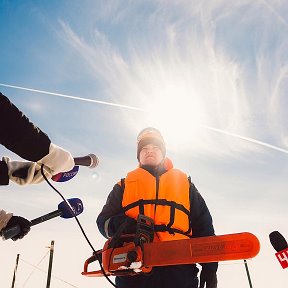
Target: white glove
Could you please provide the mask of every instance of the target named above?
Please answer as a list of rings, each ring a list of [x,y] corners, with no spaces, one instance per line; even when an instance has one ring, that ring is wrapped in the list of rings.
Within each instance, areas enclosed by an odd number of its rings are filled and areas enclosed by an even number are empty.
[[[9,157],[3,157],[2,160],[6,162],[8,169],[8,171],[9,179],[19,185],[33,184],[37,184],[43,181],[45,179],[44,178],[41,173],[41,166],[38,164],[34,162],[24,161],[11,161]],[[51,172],[48,168],[44,166],[43,168],[45,176],[49,178],[53,177]],[[14,171],[15,172],[19,170],[24,170],[24,178],[13,176]]]
[[[12,213],[8,213],[1,209],[0,210],[0,231],[4,228],[5,228],[7,224],[13,215]]]
[[[51,142],[49,149],[49,154],[48,154],[37,162],[39,165],[44,164],[44,166],[49,168],[52,175],[55,175],[61,172],[66,172],[72,170],[75,165],[74,160],[71,154],[66,150],[52,143]]]

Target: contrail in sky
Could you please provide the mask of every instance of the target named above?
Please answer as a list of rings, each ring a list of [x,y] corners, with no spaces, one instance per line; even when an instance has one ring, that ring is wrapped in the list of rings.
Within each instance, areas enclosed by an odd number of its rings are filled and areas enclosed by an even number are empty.
[[[138,107],[129,106],[125,105],[108,102],[90,99],[73,96],[64,94],[56,93],[40,90],[12,85],[11,85],[0,83],[0,86],[4,86],[5,87],[18,89],[35,92],[45,94],[61,97],[66,98],[83,101],[91,102],[99,104],[107,105],[122,108],[144,112],[146,112],[145,110]],[[279,147],[251,138],[232,133],[229,132],[221,129],[219,129],[209,126],[202,125],[203,128],[223,134],[240,139],[253,143],[278,151],[283,153],[288,154],[288,150]]]
[[[0,83],[0,87],[1,86],[12,88],[29,91],[55,96],[72,99],[77,100],[78,100],[100,104],[112,106],[133,110],[141,111],[144,112],[144,110],[140,108],[136,107],[130,106],[114,103],[97,100],[90,99],[73,96],[69,95],[51,92],[29,88],[22,87],[13,85],[11,85]]]
[[[224,130],[219,129],[208,126],[206,126],[202,125],[202,127],[216,132],[224,134],[230,136],[240,139],[244,140],[269,148],[282,152],[288,154],[288,150],[272,145],[261,141],[256,140],[252,138],[247,137],[232,133],[228,132]]]
[[[260,2],[264,3],[262,4],[266,6],[266,8],[268,8],[273,15],[283,24],[286,26],[287,29],[288,25],[287,20],[280,15],[273,7],[273,6],[268,3],[268,2],[264,0],[260,0]]]

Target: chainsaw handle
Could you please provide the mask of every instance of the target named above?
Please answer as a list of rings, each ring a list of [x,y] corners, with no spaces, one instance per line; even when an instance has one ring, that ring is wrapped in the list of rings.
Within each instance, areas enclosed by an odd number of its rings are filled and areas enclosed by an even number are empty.
[[[100,257],[98,253],[97,255],[94,255],[87,259],[84,264],[84,271],[80,273],[82,274],[82,275],[90,277],[95,277],[104,276],[102,270],[94,271],[88,271],[88,265],[96,261],[102,261],[101,256]],[[110,276],[110,273],[108,272],[105,273],[106,276]],[[100,258],[97,257],[99,256]]]
[[[88,265],[92,263],[93,262],[97,261],[98,260],[96,256],[94,255],[90,257],[85,261],[84,266],[84,271],[82,272],[86,273],[88,270]]]

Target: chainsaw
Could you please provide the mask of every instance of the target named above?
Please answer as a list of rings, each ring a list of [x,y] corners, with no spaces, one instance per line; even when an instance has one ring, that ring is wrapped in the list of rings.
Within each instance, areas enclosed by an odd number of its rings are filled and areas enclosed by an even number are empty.
[[[138,216],[136,234],[121,234],[125,227],[121,225],[117,232],[111,239],[107,240],[102,250],[99,250],[92,256],[85,261],[82,275],[94,277],[105,276],[128,276],[135,275],[139,273],[149,273],[154,266],[161,266],[215,262],[233,260],[247,259],[255,257],[260,252],[260,244],[258,238],[251,233],[247,232],[221,235],[186,239],[181,240],[153,242],[154,232],[154,223],[152,219],[143,215]],[[95,271],[88,271],[88,265],[96,261],[99,261],[103,269]]]

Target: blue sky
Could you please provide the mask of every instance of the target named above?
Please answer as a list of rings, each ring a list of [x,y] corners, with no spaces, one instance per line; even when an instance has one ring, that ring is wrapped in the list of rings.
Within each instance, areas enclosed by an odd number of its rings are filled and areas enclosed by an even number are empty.
[[[7,96],[36,124],[47,133],[53,142],[66,148],[76,157],[94,152],[101,160],[96,170],[81,168],[78,176],[69,182],[55,185],[67,198],[80,197],[86,210],[78,217],[95,248],[100,249],[105,240],[97,230],[95,220],[112,186],[130,170],[137,166],[135,141],[137,133],[146,126],[155,126],[161,130],[166,140],[168,154],[176,166],[190,175],[210,208],[217,235],[245,231],[251,232],[259,237],[262,247],[259,255],[248,263],[254,287],[286,287],[288,277],[277,262],[268,235],[275,229],[288,238],[288,230],[284,222],[287,217],[287,196],[288,146],[287,97],[288,55],[287,21],[288,5],[283,1],[184,1],[84,1],[0,1],[1,36],[0,61],[0,91]],[[84,262],[92,253],[75,222],[58,218],[34,227],[28,236],[17,242],[7,241],[1,243],[0,276],[4,287],[11,285],[16,254],[21,253],[16,287],[38,287],[45,284],[48,261],[47,250],[51,240],[55,240],[55,249],[52,284],[59,288],[74,287],[111,287],[104,279],[84,278],[81,274]],[[61,198],[44,183],[34,186],[18,187],[12,183],[9,187],[1,187],[1,208],[32,219],[56,209]],[[242,261],[220,263],[218,275],[220,288],[249,287]],[[0,154],[19,160],[19,157],[0,146]],[[66,96],[80,97],[88,101]]]

